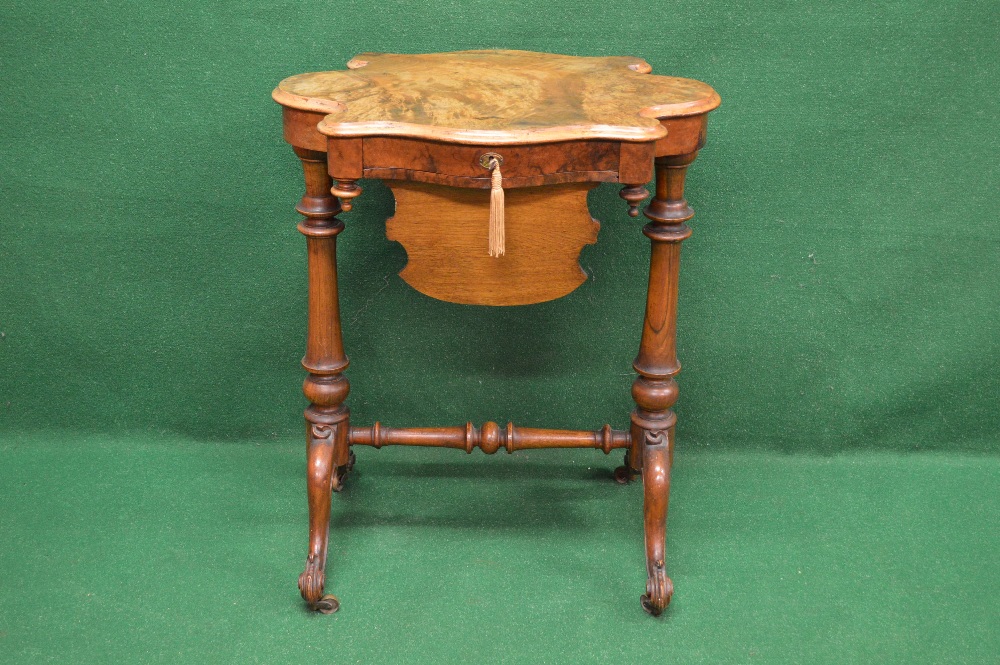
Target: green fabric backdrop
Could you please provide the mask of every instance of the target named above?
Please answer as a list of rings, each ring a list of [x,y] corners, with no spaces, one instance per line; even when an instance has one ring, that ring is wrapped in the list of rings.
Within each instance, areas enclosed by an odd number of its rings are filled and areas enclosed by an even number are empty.
[[[684,246],[680,311],[679,445],[831,451],[853,448],[996,450],[1000,385],[1000,231],[998,227],[998,16],[994,3],[874,2],[800,3],[782,2],[266,2],[55,2],[9,5],[0,10],[4,86],[0,133],[5,153],[0,161],[0,340],[2,428],[113,431],[148,429],[208,438],[299,433],[305,293],[304,247],[293,208],[302,187],[298,163],[281,138],[279,109],[268,97],[278,79],[302,71],[338,68],[359,50],[417,52],[497,47],[581,54],[642,56],[660,73],[699,78],[717,87],[724,104],[711,119],[709,143],[688,176],[695,234]],[[591,280],[564,300],[518,309],[471,308],[436,302],[413,291],[397,278],[406,254],[383,236],[392,198],[380,183],[368,182],[341,242],[343,310],[355,420],[407,426],[494,420],[553,427],[624,426],[630,406],[628,391],[643,307],[648,244],[610,185],[591,194],[592,208],[603,224],[598,243],[582,255]]]

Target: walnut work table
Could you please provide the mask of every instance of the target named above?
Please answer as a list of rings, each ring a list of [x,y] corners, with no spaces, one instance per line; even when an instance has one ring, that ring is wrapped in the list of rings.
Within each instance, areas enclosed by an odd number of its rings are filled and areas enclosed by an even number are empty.
[[[296,209],[306,218],[297,227],[307,238],[309,297],[304,392],[310,404],[306,410],[309,550],[298,588],[310,607],[324,613],[336,611],[340,602],[323,592],[332,491],[339,491],[355,461],[351,446],[419,445],[494,452],[541,448],[625,449],[624,464],[614,474],[620,483],[642,475],[647,579],[641,606],[656,616],[669,604],[674,586],[665,571],[665,536],[677,396],[675,338],[680,247],[693,214],[684,197],[685,172],[705,142],[707,114],[721,103],[711,86],[689,79],[652,75],[649,63],[634,57],[578,57],[517,51],[471,51],[418,55],[365,53],[347,62],[347,70],[300,74],[281,81],[272,96],[283,108],[284,137],[303,163],[306,191]],[[387,221],[387,237],[404,245],[409,261],[400,276],[418,292],[453,303],[505,306],[543,302],[567,295],[587,279],[577,259],[583,246],[596,242],[599,223],[588,213],[587,192],[601,182],[618,182],[630,216],[636,217],[655,169],[655,194],[643,213],[649,221],[642,229],[652,245],[645,315],[631,392],[636,404],[628,430],[563,431],[487,424],[437,428],[351,427],[345,399],[349,391],[338,301],[336,245],[344,224],[338,218],[361,193],[359,178],[383,179],[396,199],[395,215]]]

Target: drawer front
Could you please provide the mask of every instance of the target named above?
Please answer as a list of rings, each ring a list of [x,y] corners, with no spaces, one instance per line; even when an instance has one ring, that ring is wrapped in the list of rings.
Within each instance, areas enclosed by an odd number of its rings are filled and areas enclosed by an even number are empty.
[[[548,184],[553,182],[615,180],[618,172],[621,144],[615,141],[579,141],[526,145],[480,146],[460,145],[405,138],[373,137],[363,139],[364,177],[462,183],[468,186],[489,186],[490,171],[479,162],[484,153],[497,153],[503,158],[501,169],[504,181],[511,186]]]

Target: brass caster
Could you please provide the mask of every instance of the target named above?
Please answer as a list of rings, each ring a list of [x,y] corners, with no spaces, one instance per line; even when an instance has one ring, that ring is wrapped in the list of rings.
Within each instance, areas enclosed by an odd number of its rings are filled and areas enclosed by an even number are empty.
[[[625,485],[631,482],[638,474],[632,467],[628,450],[626,450],[623,459],[623,466],[617,467],[614,471],[614,479],[618,484]]]
[[[657,609],[652,603],[648,595],[644,593],[640,598],[640,602],[642,607],[644,611],[652,616],[658,616],[662,613],[662,609]]]
[[[313,604],[312,609],[323,614],[331,614],[337,612],[340,606],[339,600],[332,594],[325,595]]]
[[[632,471],[626,466],[619,466],[614,471],[614,479],[618,484],[627,485],[632,479]]]
[[[640,597],[640,603],[644,611],[653,616],[660,616],[664,610],[670,603],[673,593],[673,585],[671,580],[664,575],[662,577],[657,574],[657,580],[651,580],[647,587],[653,587],[653,593],[648,592]]]
[[[331,488],[333,492],[337,493],[341,492],[344,486],[344,480],[347,474],[346,466],[342,467],[337,467],[334,471],[331,481]]]
[[[353,451],[350,451],[348,462],[344,465],[337,467],[334,472],[332,479],[331,488],[333,492],[342,492],[346,478],[349,474],[354,466],[355,462],[355,455]]]

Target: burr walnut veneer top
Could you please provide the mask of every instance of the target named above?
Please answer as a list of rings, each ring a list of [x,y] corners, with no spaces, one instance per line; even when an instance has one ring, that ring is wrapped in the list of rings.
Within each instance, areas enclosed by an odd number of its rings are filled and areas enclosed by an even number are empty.
[[[580,57],[520,51],[469,51],[414,55],[369,53],[358,55],[347,64],[348,70],[307,73],[285,78],[273,92],[274,100],[286,107],[327,114],[317,129],[330,137],[401,136],[468,144],[499,145],[594,139],[646,142],[663,138],[667,131],[658,119],[704,114],[720,105],[719,95],[708,85],[694,80],[650,74],[651,68],[644,60],[632,57]]]

